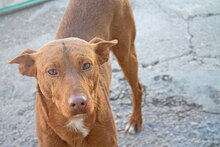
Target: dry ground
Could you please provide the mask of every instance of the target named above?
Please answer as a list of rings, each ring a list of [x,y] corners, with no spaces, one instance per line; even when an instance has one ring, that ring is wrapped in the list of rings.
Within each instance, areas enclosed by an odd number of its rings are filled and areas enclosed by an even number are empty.
[[[131,99],[130,90],[114,57],[111,57],[113,68],[113,78],[110,97],[119,135],[119,147],[136,146],[179,146],[177,147],[186,146],[220,146],[220,8],[220,1],[216,0],[139,0],[132,0],[131,4],[135,15],[137,30],[136,48],[139,61],[139,71],[140,79],[144,87],[143,106],[143,131],[136,135],[129,135],[124,133],[124,127],[130,116],[131,112]],[[36,82],[34,78],[20,76],[16,65],[8,65],[7,61],[20,53],[27,48],[37,49],[47,42],[54,39],[56,31],[68,1],[69,0],[55,0],[50,2],[15,13],[5,16],[0,16],[0,129],[0,146],[5,147],[19,146],[24,147],[37,146],[37,142],[35,130],[35,88]]]

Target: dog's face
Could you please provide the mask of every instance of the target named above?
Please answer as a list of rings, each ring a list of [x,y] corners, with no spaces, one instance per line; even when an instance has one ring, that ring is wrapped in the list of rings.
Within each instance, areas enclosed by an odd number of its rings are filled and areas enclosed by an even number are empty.
[[[108,61],[109,57],[109,48],[117,44],[117,40],[110,41],[106,41],[98,38],[94,38],[89,42],[76,38],[68,38],[66,39],[56,40],[48,43],[41,48],[37,51],[32,50],[28,49],[20,55],[8,63],[19,63],[19,70],[22,75],[32,76],[36,77],[40,90],[44,96],[52,101],[65,117],[75,116],[78,114],[87,114],[92,113],[96,104],[95,98],[96,96],[96,89],[99,77],[99,66]]]

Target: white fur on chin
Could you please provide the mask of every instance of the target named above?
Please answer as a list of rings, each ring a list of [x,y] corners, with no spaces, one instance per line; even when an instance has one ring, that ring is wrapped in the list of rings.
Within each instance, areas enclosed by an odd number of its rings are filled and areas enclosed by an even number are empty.
[[[70,121],[67,125],[67,127],[71,127],[77,131],[80,131],[83,135],[85,138],[87,136],[89,132],[85,127],[83,121],[84,121],[83,118],[78,118],[80,119],[74,119]]]

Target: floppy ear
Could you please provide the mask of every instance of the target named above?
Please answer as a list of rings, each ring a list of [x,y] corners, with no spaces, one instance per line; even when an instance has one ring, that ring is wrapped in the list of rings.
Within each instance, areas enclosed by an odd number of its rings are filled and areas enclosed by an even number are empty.
[[[109,59],[110,50],[109,48],[113,46],[117,45],[118,41],[118,40],[107,41],[97,37],[93,38],[89,43],[94,44],[95,46],[95,52],[98,56],[98,61],[100,65],[108,61]]]
[[[15,58],[11,60],[8,61],[9,64],[13,64],[15,63],[19,64],[19,70],[22,75],[24,75],[36,77],[36,68],[35,61],[32,54],[35,53],[36,53],[36,51],[31,49],[26,49],[25,51]]]

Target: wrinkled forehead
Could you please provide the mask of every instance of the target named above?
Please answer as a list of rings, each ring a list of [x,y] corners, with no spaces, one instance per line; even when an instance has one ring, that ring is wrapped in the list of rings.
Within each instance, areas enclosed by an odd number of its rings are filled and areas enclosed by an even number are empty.
[[[50,42],[45,45],[39,50],[39,54],[48,60],[61,60],[71,58],[81,58],[85,57],[90,58],[94,58],[94,52],[92,46],[87,42],[83,40],[76,38],[67,38],[69,39],[65,39],[55,40]]]

